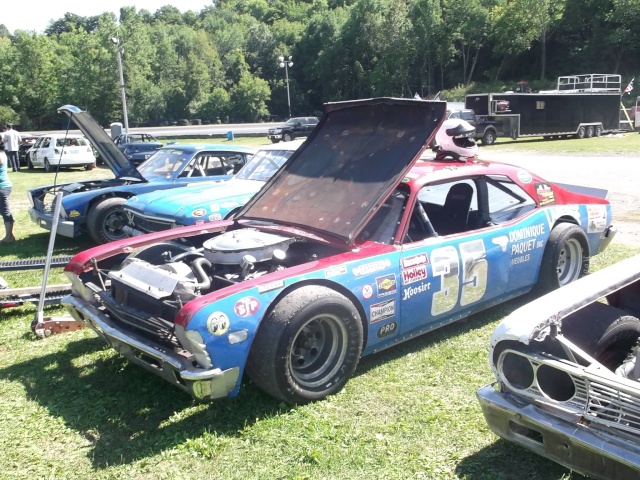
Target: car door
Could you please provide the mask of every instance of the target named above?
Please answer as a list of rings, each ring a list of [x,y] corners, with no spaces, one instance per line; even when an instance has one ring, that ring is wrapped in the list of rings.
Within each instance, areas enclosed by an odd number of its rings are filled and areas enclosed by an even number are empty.
[[[31,154],[32,164],[37,166],[43,165],[46,150],[49,146],[52,138],[48,136],[44,136],[39,138],[32,150]]]
[[[402,316],[400,334],[424,331],[464,317],[480,307],[506,295],[509,283],[509,256],[505,245],[495,239],[502,239],[507,233],[507,229],[499,225],[492,225],[484,219],[487,215],[485,195],[486,187],[482,178],[469,178],[433,185],[426,185],[419,194],[412,213],[400,260],[400,300]]]

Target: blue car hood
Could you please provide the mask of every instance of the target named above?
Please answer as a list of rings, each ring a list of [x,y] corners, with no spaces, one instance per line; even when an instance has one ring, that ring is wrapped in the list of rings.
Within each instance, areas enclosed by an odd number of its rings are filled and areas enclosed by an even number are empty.
[[[125,208],[150,216],[165,217],[173,217],[189,215],[195,210],[204,208],[208,212],[213,211],[210,207],[225,203],[233,203],[236,198],[254,194],[259,191],[265,182],[250,180],[232,179],[226,182],[205,184],[174,189],[170,192],[157,191],[133,197],[126,202]]]
[[[124,155],[105,131],[88,112],[80,110],[79,108],[72,105],[66,105],[58,108],[58,112],[64,113],[71,118],[76,125],[88,139],[117,178],[127,177],[131,177],[146,181],[138,171],[133,162],[128,159]]]

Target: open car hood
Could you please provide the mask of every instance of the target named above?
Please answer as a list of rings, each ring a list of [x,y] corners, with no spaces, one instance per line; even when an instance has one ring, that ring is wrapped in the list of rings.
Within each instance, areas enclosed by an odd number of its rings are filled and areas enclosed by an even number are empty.
[[[349,243],[353,241],[366,223],[404,177],[429,143],[445,115],[446,103],[408,99],[378,98],[372,99],[331,103],[325,104],[325,113],[318,125],[304,143],[254,197],[248,203],[237,218],[270,222],[323,232]]]
[[[104,130],[88,112],[80,110],[79,108],[72,105],[66,105],[58,108],[58,112],[64,113],[70,117],[95,148],[117,178],[126,177],[133,177],[144,181],[145,180],[138,171],[133,162],[127,159]]]

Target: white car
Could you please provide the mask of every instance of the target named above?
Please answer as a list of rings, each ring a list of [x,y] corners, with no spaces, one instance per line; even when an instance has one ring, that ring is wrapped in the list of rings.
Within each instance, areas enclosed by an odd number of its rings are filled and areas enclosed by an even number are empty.
[[[65,167],[83,167],[89,170],[94,168],[96,160],[93,150],[89,141],[83,135],[47,134],[39,138],[27,154],[27,165],[29,169],[36,167],[44,167],[47,172],[55,171],[58,165]]]

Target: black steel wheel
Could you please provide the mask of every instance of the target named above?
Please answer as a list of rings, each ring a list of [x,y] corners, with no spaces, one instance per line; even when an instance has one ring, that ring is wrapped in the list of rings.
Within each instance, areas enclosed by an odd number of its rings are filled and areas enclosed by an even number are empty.
[[[584,138],[586,134],[586,130],[584,126],[580,126],[576,134],[576,137],[580,139]]]
[[[87,228],[92,239],[98,244],[103,244],[127,237],[123,228],[127,223],[126,215],[122,206],[127,200],[119,197],[112,197],[100,201],[91,207],[87,216]]]
[[[589,253],[587,237],[583,230],[575,224],[567,223],[561,223],[553,229],[545,246],[536,288],[541,293],[545,293],[570,283],[587,274],[589,266]]]

